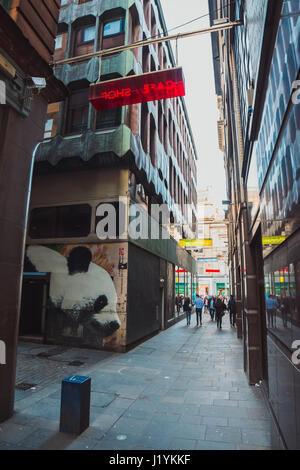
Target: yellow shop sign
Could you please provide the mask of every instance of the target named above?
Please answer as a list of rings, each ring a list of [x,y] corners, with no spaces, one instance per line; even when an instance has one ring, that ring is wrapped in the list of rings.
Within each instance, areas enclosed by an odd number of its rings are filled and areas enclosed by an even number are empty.
[[[187,239],[185,240],[181,240],[179,241],[179,245],[182,247],[209,247],[213,245],[212,240],[213,239]]]

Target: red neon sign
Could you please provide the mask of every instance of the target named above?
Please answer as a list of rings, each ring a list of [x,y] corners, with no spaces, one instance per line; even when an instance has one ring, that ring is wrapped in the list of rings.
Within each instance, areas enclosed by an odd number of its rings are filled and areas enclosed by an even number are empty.
[[[90,91],[89,100],[97,110],[106,109],[139,103],[177,97],[185,95],[185,89],[182,68],[167,69],[165,70],[111,80],[90,85]]]
[[[220,273],[220,270],[206,269],[206,273]]]

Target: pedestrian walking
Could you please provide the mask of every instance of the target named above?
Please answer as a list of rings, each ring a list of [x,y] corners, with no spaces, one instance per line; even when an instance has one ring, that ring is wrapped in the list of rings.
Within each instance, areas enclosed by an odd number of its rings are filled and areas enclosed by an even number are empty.
[[[175,302],[177,313],[178,315],[180,312],[180,310],[182,306],[182,300],[180,295],[178,293],[177,296],[175,298]]]
[[[277,305],[277,301],[275,297],[276,296],[270,295],[266,298],[265,304],[266,302],[267,315],[268,323],[268,327],[270,328],[274,328],[274,319]],[[275,325],[276,323],[276,317],[275,319]]]
[[[210,307],[210,311],[211,321],[215,320],[214,319],[215,311],[214,305],[215,301],[214,297],[211,297],[209,307]]]
[[[203,301],[202,297],[200,297],[197,293],[196,298],[195,304],[196,310],[197,327],[198,325],[202,326],[202,317]]]
[[[186,314],[187,326],[191,325],[190,324],[191,318],[191,312],[192,308],[191,305],[191,301],[189,297],[188,296],[184,298],[183,309]]]
[[[228,304],[228,308],[230,315],[230,320],[231,326],[235,327],[236,325],[236,302],[233,295],[231,295]]]
[[[226,306],[220,296],[219,296],[216,301],[215,304],[216,315],[217,321],[217,328],[218,326],[221,330],[222,328],[222,318],[226,309]]]
[[[204,300],[204,304],[205,312],[208,313],[209,309],[209,298],[206,296]]]

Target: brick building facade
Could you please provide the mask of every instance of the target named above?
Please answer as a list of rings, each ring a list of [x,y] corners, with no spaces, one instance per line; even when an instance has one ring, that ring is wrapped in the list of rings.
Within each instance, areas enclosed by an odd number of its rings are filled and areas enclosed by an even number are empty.
[[[96,111],[89,102],[89,87],[99,79],[99,67],[101,81],[176,67],[170,44],[163,43],[124,51],[103,58],[100,66],[97,56],[72,63],[55,66],[55,74],[69,90],[69,99],[49,106],[44,140],[37,150],[32,192],[25,264],[22,335],[35,335],[50,343],[77,345],[124,351],[142,339],[174,323],[175,267],[179,266],[188,272],[186,292],[191,295],[193,276],[196,272],[195,262],[189,254],[178,246],[177,239],[183,235],[192,238],[196,214],[196,153],[184,99],[176,98]],[[62,2],[54,60],[65,59],[167,33],[160,1],[104,0],[91,0],[83,2]],[[103,207],[108,203],[112,204],[119,214],[125,210],[125,220],[129,222],[128,211],[138,203],[144,220],[151,221],[151,210],[154,204],[165,204],[168,209],[167,228],[174,236],[167,240],[143,237],[135,239],[119,225],[116,239],[99,240],[97,229]],[[30,300],[31,288],[39,292],[41,306],[46,297],[46,308],[38,307],[42,313],[36,321],[28,312],[32,311]],[[177,230],[174,222],[187,225],[184,234]],[[187,205],[191,208],[191,218],[188,223]]]

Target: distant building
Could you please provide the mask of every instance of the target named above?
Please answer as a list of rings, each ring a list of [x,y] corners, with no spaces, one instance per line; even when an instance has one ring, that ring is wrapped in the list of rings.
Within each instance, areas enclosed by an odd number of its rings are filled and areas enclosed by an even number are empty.
[[[299,95],[300,37],[299,0],[250,0],[231,2],[216,0],[209,0],[211,22],[220,17],[242,21],[243,25],[226,32],[214,33],[212,40],[216,85],[220,114],[219,126],[220,148],[224,151],[227,174],[228,199],[233,203],[229,208],[228,219],[230,223],[229,250],[229,262],[231,290],[236,296],[238,309],[237,322],[238,336],[244,340],[244,367],[250,384],[261,383],[263,392],[268,400],[280,438],[274,438],[274,448],[300,449],[300,376],[299,367],[293,360],[294,342],[300,338],[300,113]]]
[[[0,422],[8,418],[13,413],[16,356],[24,251],[25,237],[32,169],[37,143],[43,139],[44,127],[48,103],[61,101],[66,95],[66,89],[54,76],[49,64],[52,59],[57,28],[59,9],[56,0],[33,2],[21,0],[0,0],[0,178],[0,278],[1,282],[0,297],[0,339],[6,348],[6,363],[0,365]],[[32,77],[44,78],[42,80],[32,80]]]
[[[178,265],[190,275],[186,280],[186,292],[191,294],[193,276],[197,273],[195,260],[174,241],[181,237],[181,228],[185,223],[183,236],[193,238],[193,226],[196,220],[196,152],[184,99],[177,98],[97,111],[89,102],[89,87],[99,79],[99,58],[93,57],[76,63],[55,66],[55,75],[68,87],[69,99],[49,105],[44,141],[37,150],[30,210],[30,220],[24,269],[25,273],[20,335],[35,336],[48,343],[84,346],[122,351],[161,329],[171,325],[175,320],[175,269]],[[54,61],[65,59],[167,33],[160,1],[150,0],[125,2],[121,0],[113,1],[91,0],[74,2],[66,1],[62,3]],[[133,239],[125,226],[116,226],[116,238],[98,239],[97,226],[103,219],[108,202],[129,222],[128,209],[139,203],[148,222],[154,204],[165,204],[168,209],[168,216],[163,227],[174,236],[169,240]],[[101,81],[176,67],[170,44],[162,43],[117,53],[103,58],[101,65]],[[33,288],[40,301],[33,306],[31,301]],[[191,209],[191,218],[188,222],[187,204]]]
[[[197,261],[197,271],[198,277],[197,286],[198,292],[202,295],[228,295],[229,291],[229,278],[227,254],[228,252],[228,230],[227,223],[222,212],[213,201],[213,187],[210,186],[202,190],[198,191],[198,239],[211,240],[211,246],[195,249],[193,254]]]

